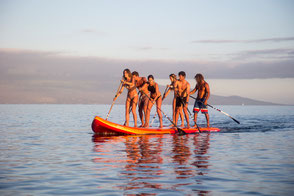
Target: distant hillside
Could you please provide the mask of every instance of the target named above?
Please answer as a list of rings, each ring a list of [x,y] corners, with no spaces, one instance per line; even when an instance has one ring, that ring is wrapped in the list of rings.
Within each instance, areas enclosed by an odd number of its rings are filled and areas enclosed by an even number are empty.
[[[256,100],[248,98],[246,98],[238,96],[227,96],[211,95],[210,100],[209,98],[209,103],[213,105],[282,105],[280,104],[274,103]],[[171,104],[172,102],[173,95],[172,93],[165,99],[163,104]],[[124,104],[125,102],[125,95],[124,98],[118,98],[120,99],[116,102],[119,104]],[[192,104],[194,103],[194,99],[190,98],[190,99],[189,103]],[[197,95],[195,94],[194,94],[193,97]]]
[[[212,95],[210,99],[210,103],[212,104],[221,105],[256,105],[281,105],[279,104],[262,101],[252,99],[248,98],[246,98],[238,96],[227,96],[229,97],[224,96]]]
[[[69,81],[65,82],[55,81],[49,81],[47,82],[39,82],[28,84],[22,84],[17,85],[12,89],[6,88],[6,86],[2,84],[0,85],[0,89],[2,89],[0,96],[0,104],[42,104],[46,103],[50,104],[111,104],[116,91],[112,86],[104,86],[102,87],[98,84],[91,81]],[[281,105],[277,104],[236,96],[227,96],[229,97],[215,95],[211,95],[209,103],[215,105]],[[117,98],[116,104],[125,104],[126,96],[126,89],[118,99]],[[174,92],[171,92],[163,104],[171,104]],[[160,85],[160,92],[164,92],[164,87]],[[194,104],[194,100],[190,100],[190,104]],[[100,90],[101,88],[105,88],[105,90]]]

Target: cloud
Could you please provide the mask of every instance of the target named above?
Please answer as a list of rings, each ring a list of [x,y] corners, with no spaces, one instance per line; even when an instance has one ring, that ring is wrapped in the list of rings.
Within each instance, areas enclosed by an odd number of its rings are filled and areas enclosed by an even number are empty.
[[[155,79],[168,78],[169,73],[177,73],[182,70],[186,71],[188,78],[192,78],[196,73],[200,72],[204,74],[206,78],[213,79],[242,79],[265,78],[294,78],[294,59],[283,59],[271,62],[262,61],[246,63],[218,62],[188,61],[162,60],[141,60],[111,59],[96,57],[69,56],[66,53],[12,49],[0,49],[0,103],[42,103],[46,102],[51,103],[109,103],[113,96],[113,92],[116,91],[118,83],[122,75],[122,70],[128,67],[133,71],[137,70],[143,77],[153,73]],[[278,51],[263,51],[255,52],[261,55],[268,53],[286,52],[282,50]],[[253,55],[254,51],[252,51],[245,55]],[[293,50],[286,51],[293,55]],[[122,103],[125,100],[121,99]]]
[[[193,43],[212,44],[221,44],[238,43],[256,43],[273,42],[281,42],[294,41],[294,37],[276,37],[274,38],[257,39],[245,40],[226,40],[220,39],[202,40],[197,40],[190,42]]]
[[[108,34],[106,32],[97,30],[95,29],[90,28],[86,28],[81,30],[82,33],[91,34],[99,36],[105,36]]]
[[[276,49],[271,49],[253,50],[249,50],[236,53],[230,55],[233,56],[233,60],[243,60],[262,59],[266,60],[287,59],[294,59],[294,49],[288,48],[280,48]]]
[[[163,48],[165,47],[159,48],[147,46],[143,46],[143,47],[134,48],[137,50],[142,51],[157,50],[168,50],[168,48]]]

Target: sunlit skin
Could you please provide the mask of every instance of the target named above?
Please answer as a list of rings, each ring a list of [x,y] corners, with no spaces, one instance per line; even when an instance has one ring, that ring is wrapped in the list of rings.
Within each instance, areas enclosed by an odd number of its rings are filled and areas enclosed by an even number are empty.
[[[167,97],[171,90],[174,90],[174,87],[176,84],[178,80],[176,79],[178,78],[172,77],[170,76],[169,78],[171,82],[171,84],[166,86],[168,89],[163,98],[163,100]],[[173,113],[173,123],[175,123],[176,105],[176,92],[174,91],[174,95],[172,107]],[[183,112],[184,111],[180,110],[180,114],[181,122],[182,122],[181,127],[184,127],[184,117]]]
[[[180,110],[184,110],[182,111],[184,112],[187,124],[187,128],[190,128],[189,120],[188,107],[189,98],[190,86],[189,81],[188,83],[185,79],[185,76],[181,75],[179,75],[179,79],[177,83],[175,84],[175,88],[176,96],[179,97],[186,97],[186,103],[183,104],[185,104],[184,107],[176,107],[175,124],[177,126],[178,117],[179,117]]]
[[[153,106],[155,102],[157,107],[157,112],[159,119],[160,124],[159,128],[161,128],[163,127],[162,118],[162,114],[160,110],[161,108],[162,103],[162,99],[161,94],[159,90],[158,85],[152,78],[148,78],[149,86],[153,86],[155,88],[155,92],[153,95],[150,91],[150,96],[151,100],[148,100],[146,116],[145,119],[146,119],[144,127],[149,127],[150,111],[151,113],[152,106]]]
[[[204,104],[207,105],[207,102],[210,96],[210,91],[209,84],[204,80],[199,79],[201,78],[195,78],[196,82],[196,86],[195,87],[190,93],[190,95],[196,93],[194,92],[198,91],[197,95],[197,99],[200,99],[205,98]],[[206,112],[205,115],[207,123],[207,127],[210,127],[209,116],[208,112],[207,114]],[[194,113],[194,123],[195,123],[194,127],[196,127],[197,119],[197,113]]]
[[[140,96],[138,106],[139,115],[142,125],[141,123],[140,127],[143,127],[145,123],[145,118],[147,110],[148,100],[149,99],[145,96],[149,94],[149,92],[147,88],[148,87],[147,80],[145,77],[141,77],[134,75],[133,74],[133,78],[135,82],[135,84],[139,91],[141,95]]]
[[[134,121],[134,127],[137,127],[137,119],[136,108],[138,100],[138,95],[137,93],[134,79],[125,71],[123,73],[124,79],[121,80],[122,84],[123,84],[119,92],[116,97],[112,100],[114,101],[120,96],[124,89],[125,88],[129,89],[128,90],[128,92],[125,107],[125,117],[126,119],[125,126],[129,126],[129,118],[130,108],[131,110],[133,115]]]

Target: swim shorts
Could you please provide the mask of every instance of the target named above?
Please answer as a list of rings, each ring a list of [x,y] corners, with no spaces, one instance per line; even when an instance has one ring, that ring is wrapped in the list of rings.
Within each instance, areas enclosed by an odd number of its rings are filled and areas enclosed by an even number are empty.
[[[203,99],[196,99],[195,102],[193,112],[196,113],[197,113],[201,110],[202,113],[208,113],[208,110],[205,104],[204,105],[205,99],[206,98],[201,98]]]
[[[180,107],[184,105],[183,104],[185,105],[187,101],[187,97],[176,97],[176,107]]]

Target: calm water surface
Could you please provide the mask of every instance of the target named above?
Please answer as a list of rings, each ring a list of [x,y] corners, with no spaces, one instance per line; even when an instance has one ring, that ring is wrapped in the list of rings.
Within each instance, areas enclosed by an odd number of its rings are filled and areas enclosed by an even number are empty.
[[[93,136],[90,125],[95,115],[106,117],[110,105],[0,105],[0,195],[85,195],[89,194],[102,195],[247,195],[294,195],[294,107],[284,106],[218,106],[242,122],[240,126],[227,117],[215,111],[210,110],[212,126],[222,128],[220,133],[188,135],[183,136],[171,135],[125,136],[100,137]],[[117,123],[124,123],[124,106],[114,106],[109,119]],[[163,110],[171,116],[171,106],[163,106]],[[199,124],[205,125],[204,116],[200,115]],[[164,123],[170,124],[165,118]],[[156,120],[154,126],[159,125]]]

